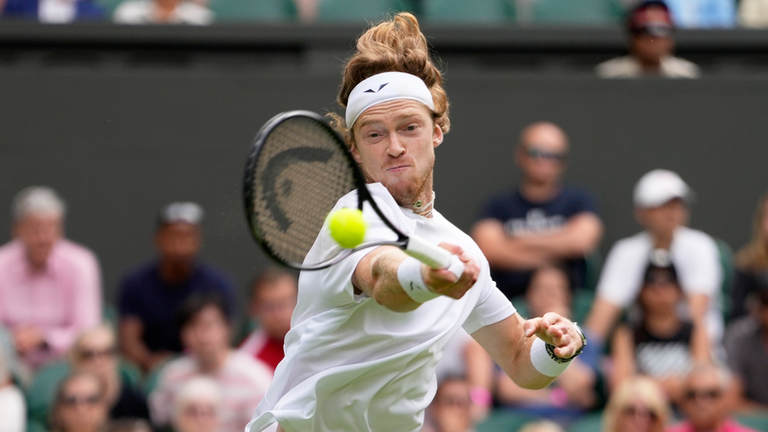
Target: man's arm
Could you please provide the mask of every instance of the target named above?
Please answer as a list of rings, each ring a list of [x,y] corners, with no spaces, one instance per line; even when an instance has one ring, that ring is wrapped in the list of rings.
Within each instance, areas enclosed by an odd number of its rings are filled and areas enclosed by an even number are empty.
[[[472,236],[487,258],[490,264],[495,267],[510,269],[531,269],[558,260],[583,256],[594,250],[598,245],[603,233],[603,226],[601,220],[593,213],[585,212],[574,216],[564,225],[562,229],[555,232],[529,236],[511,237],[506,234],[500,221],[493,219],[485,219],[478,222],[472,229]]]
[[[536,337],[554,346],[554,354],[559,357],[565,359],[573,357],[577,351],[582,348],[582,340],[575,327],[571,321],[554,313],[547,313],[543,317],[524,320],[518,314],[514,314],[499,322],[483,327],[472,334],[508,376],[520,387],[531,389],[537,389],[544,388],[557,377],[541,374],[534,365],[531,358],[531,348]]]
[[[383,306],[397,312],[407,312],[418,308],[420,304],[415,301],[405,292],[398,279],[398,270],[401,264],[409,257],[401,249],[391,246],[382,246],[375,249],[363,257],[356,267],[352,277],[352,282],[356,289],[367,294]],[[464,272],[458,280],[454,274],[445,269],[434,270],[421,263],[421,275],[425,284],[436,293],[457,299],[462,297],[476,282],[479,272],[479,268],[475,261],[458,246],[442,244],[440,246],[459,256],[465,265]]]
[[[144,329],[143,322],[138,317],[130,316],[120,317],[118,328],[120,346],[122,354],[129,360],[147,371],[166,360],[170,357],[170,353],[153,353],[143,342],[142,338]]]
[[[596,336],[601,343],[606,340],[612,328],[617,321],[622,311],[621,307],[617,306],[598,296],[595,300],[590,311],[585,323],[585,327],[589,329],[592,335]]]

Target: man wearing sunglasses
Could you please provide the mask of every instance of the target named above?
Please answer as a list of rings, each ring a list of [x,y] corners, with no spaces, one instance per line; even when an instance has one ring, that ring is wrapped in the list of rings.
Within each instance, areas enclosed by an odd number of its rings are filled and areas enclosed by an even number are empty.
[[[757,432],[752,429],[739,424],[730,416],[731,403],[729,399],[732,394],[732,376],[728,370],[713,364],[701,364],[693,368],[688,375],[685,382],[684,397],[681,408],[685,418],[684,422],[669,429],[668,432]]]
[[[673,56],[674,44],[673,32],[674,27],[670,12],[666,4],[659,0],[652,0],[645,2],[640,2],[629,14],[627,20],[627,28],[629,35],[629,55],[612,59],[602,63],[596,67],[597,75],[603,78],[636,78],[646,76],[657,76],[671,78],[698,78],[700,74],[698,66],[689,61]]]
[[[595,250],[599,244],[603,231],[602,223],[597,214],[595,198],[583,189],[564,186],[562,180],[568,156],[569,144],[567,136],[557,125],[547,122],[540,122],[529,125],[523,131],[513,157],[522,174],[519,187],[510,192],[491,198],[486,204],[479,220],[472,229],[472,236],[487,258],[491,266],[492,276],[503,293],[510,299],[524,294],[534,269],[565,262],[572,287],[584,287],[586,264],[584,258]]]

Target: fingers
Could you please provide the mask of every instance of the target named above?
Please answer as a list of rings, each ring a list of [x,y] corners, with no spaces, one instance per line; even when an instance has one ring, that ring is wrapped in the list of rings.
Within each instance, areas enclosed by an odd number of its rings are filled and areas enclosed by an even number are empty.
[[[581,339],[571,321],[555,313],[550,312],[539,318],[535,318],[525,321],[523,325],[524,333],[526,337],[537,336],[545,342],[555,347],[554,353],[561,358],[569,358],[573,356],[581,346]]]
[[[457,299],[461,298],[477,281],[480,270],[479,266],[470,255],[463,250],[460,246],[447,243],[441,243],[440,246],[458,257],[464,264],[463,272],[459,278],[450,271],[446,269],[426,269],[425,282],[437,293]]]

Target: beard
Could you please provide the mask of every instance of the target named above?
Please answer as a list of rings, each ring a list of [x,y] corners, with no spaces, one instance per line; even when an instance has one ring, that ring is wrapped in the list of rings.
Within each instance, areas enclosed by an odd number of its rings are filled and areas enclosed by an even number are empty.
[[[432,187],[435,161],[434,156],[426,166],[409,178],[396,182],[391,182],[384,180],[377,180],[369,172],[364,165],[359,164],[367,183],[373,183],[380,182],[385,186],[397,203],[401,206],[411,206],[420,199],[429,201],[432,197],[424,196],[427,191],[431,191]]]

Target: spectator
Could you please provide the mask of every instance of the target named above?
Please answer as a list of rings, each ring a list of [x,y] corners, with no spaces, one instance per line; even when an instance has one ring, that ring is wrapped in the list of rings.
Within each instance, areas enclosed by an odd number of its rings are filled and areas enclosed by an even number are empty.
[[[632,324],[619,326],[613,338],[612,351],[611,385],[615,389],[621,382],[637,374],[648,376],[655,380],[664,390],[674,403],[679,404],[682,399],[682,382],[693,361],[705,362],[710,360],[709,341],[705,331],[688,320],[680,319],[676,309],[685,298],[678,281],[674,264],[670,261],[668,251],[657,250],[650,254],[650,261],[645,272],[640,293],[637,300],[640,317],[635,318]]]
[[[273,371],[284,356],[283,348],[285,335],[290,328],[292,315],[297,299],[297,279],[294,274],[280,268],[269,268],[257,277],[252,284],[251,292],[250,315],[259,325],[241,345],[240,351],[245,352],[269,366]]]
[[[540,420],[525,424],[518,432],[565,432],[563,428],[559,425],[551,421],[545,420]]]
[[[568,369],[555,380],[553,384],[542,390],[530,390],[519,387],[503,373],[499,372],[496,385],[498,402],[507,408],[530,415],[567,422],[579,417],[597,404],[596,384],[597,353],[592,345],[587,345],[584,352],[572,362]],[[565,269],[553,266],[538,269],[533,275],[525,297],[530,317],[541,316],[549,310],[571,319],[571,289]]]
[[[668,432],[757,432],[752,429],[742,426],[730,417],[731,402],[728,397],[732,390],[732,376],[727,369],[713,364],[701,364],[694,367],[689,373],[685,381],[685,395],[684,402],[681,408],[684,415],[685,421],[669,429]]]
[[[474,226],[471,234],[491,264],[492,276],[503,293],[510,299],[522,295],[529,283],[531,272],[541,266],[567,260],[569,272],[575,286],[583,286],[586,266],[584,256],[593,252],[597,247],[602,235],[602,224],[596,213],[595,199],[584,190],[563,186],[561,180],[565,169],[569,145],[567,136],[556,124],[545,122],[531,124],[523,130],[515,152],[515,161],[521,171],[522,179],[520,186],[513,191],[493,198],[487,203],[479,221]]]
[[[438,382],[451,377],[464,376],[470,387],[470,396],[471,404],[470,409],[473,421],[478,422],[484,419],[492,407],[493,399],[492,393],[494,384],[494,362],[488,353],[464,329],[459,329],[446,345],[442,357],[438,363],[435,372]]]
[[[234,351],[229,348],[230,330],[224,302],[215,294],[193,296],[186,301],[180,311],[181,336],[188,354],[171,362],[162,369],[157,387],[150,395],[150,408],[153,421],[159,425],[166,425],[171,422],[175,400],[180,388],[190,379],[201,376],[211,377],[220,385],[222,392],[222,403],[220,432],[241,432],[250,419],[254,408],[259,403],[272,379],[272,374],[268,367],[241,352]]]
[[[730,28],[735,26],[736,22],[736,2],[733,0],[665,0],[667,3],[674,21],[680,28]]]
[[[24,432],[26,429],[26,406],[24,396],[18,387],[14,385],[3,348],[0,345],[0,420],[0,432]]]
[[[210,378],[198,377],[188,381],[180,388],[174,404],[173,424],[175,432],[217,432],[219,429],[221,412],[223,403],[220,389],[218,384]]]
[[[686,60],[673,56],[674,44],[674,26],[669,10],[665,3],[659,0],[653,0],[638,3],[628,15],[627,24],[629,35],[629,55],[612,59],[597,65],[596,70],[598,76],[602,78],[637,78],[645,76],[657,76],[671,78],[697,78],[701,75],[698,66]]]
[[[470,410],[471,403],[470,396],[470,385],[464,377],[449,377],[442,380],[438,386],[434,399],[427,409],[424,428],[421,432],[474,432],[474,427]]]
[[[739,24],[744,27],[759,28],[768,27],[768,1],[764,0],[741,0],[739,3],[738,16]]]
[[[120,24],[175,24],[208,25],[213,22],[214,14],[206,6],[192,0],[129,0],[121,3],[115,10],[113,16],[113,22]]]
[[[54,24],[63,24],[78,21],[92,21],[103,20],[105,16],[104,12],[98,4],[90,0],[5,0],[0,2],[0,17],[7,18],[29,20],[34,20],[41,23]]]
[[[765,360],[768,356],[768,287],[764,287],[758,295],[753,314],[739,319],[730,325],[725,338],[725,346],[729,365],[739,378],[737,406],[742,409],[750,409],[759,408],[768,411],[768,368]]]
[[[96,374],[101,379],[105,386],[105,398],[111,419],[126,418],[138,418],[149,419],[149,412],[146,401],[141,393],[124,382],[120,375],[116,339],[113,331],[109,326],[102,324],[83,332],[75,343],[71,354],[73,371],[86,371]]]
[[[746,315],[749,301],[754,301],[753,297],[768,287],[768,192],[760,199],[754,220],[752,238],[750,242],[738,252],[735,262],[736,269],[732,294],[731,318],[734,319]]]
[[[52,411],[51,432],[101,432],[105,430],[108,416],[108,409],[105,399],[104,387],[100,379],[94,374],[86,372],[79,372],[69,376],[59,386]]]
[[[181,344],[178,325],[175,321],[177,310],[184,300],[194,293],[215,292],[227,301],[227,315],[231,320],[234,310],[234,292],[228,277],[197,259],[202,243],[202,228],[203,210],[198,204],[176,202],[161,209],[155,236],[155,245],[158,251],[158,258],[131,271],[124,277],[119,292],[118,306],[119,310],[119,338],[124,356],[145,370],[150,370],[181,351]]]
[[[604,412],[603,421],[603,432],[663,432],[670,415],[670,408],[663,390],[650,378],[639,376],[635,376],[623,382],[612,394]]]
[[[149,422],[143,419],[129,418],[122,418],[109,423],[107,430],[109,432],[153,432],[153,431]]]
[[[639,293],[650,252],[654,249],[665,249],[670,251],[670,258],[675,264],[678,280],[687,300],[688,311],[695,324],[705,327],[715,350],[720,345],[723,325],[722,315],[719,309],[719,291],[722,279],[722,272],[717,245],[711,237],[702,232],[686,227],[689,217],[689,204],[693,196],[689,187],[676,173],[665,170],[652,170],[639,180],[634,191],[635,218],[645,230],[631,237],[618,240],[607,256],[598,285],[596,298],[587,320],[587,326],[599,340],[604,340],[622,311],[634,302]]]
[[[65,204],[52,188],[35,186],[24,189],[15,196],[13,203],[13,239],[0,248],[0,326],[5,326],[12,334],[15,348],[21,363],[31,370],[35,370],[45,363],[62,356],[71,346],[77,334],[83,329],[98,323],[101,315],[101,286],[99,265],[93,253],[82,246],[63,238],[63,221],[65,213]]]

